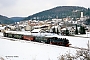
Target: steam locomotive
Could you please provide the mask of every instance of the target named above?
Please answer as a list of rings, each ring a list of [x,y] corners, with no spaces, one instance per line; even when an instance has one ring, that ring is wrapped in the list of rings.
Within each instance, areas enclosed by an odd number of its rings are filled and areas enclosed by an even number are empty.
[[[19,31],[4,31],[3,34],[4,37],[6,37],[18,39],[30,41],[33,41],[43,43],[56,45],[69,47],[67,46],[69,46],[69,40],[65,38],[60,38],[53,36],[37,36],[36,37],[37,33],[33,33],[35,34],[28,32],[23,33],[25,32],[19,32],[21,31],[17,32]],[[33,35],[36,34],[35,36]]]

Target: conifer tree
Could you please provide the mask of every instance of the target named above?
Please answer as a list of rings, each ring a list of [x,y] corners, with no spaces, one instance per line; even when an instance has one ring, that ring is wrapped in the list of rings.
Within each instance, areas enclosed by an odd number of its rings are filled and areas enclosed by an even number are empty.
[[[80,34],[85,34],[85,27],[84,26],[80,26]]]
[[[59,34],[59,31],[57,27],[57,34]]]
[[[69,34],[69,30],[67,28],[66,30],[66,36],[70,35]]]
[[[75,34],[78,34],[77,23],[76,26]]]
[[[53,33],[55,33],[55,27],[51,30],[53,30]]]

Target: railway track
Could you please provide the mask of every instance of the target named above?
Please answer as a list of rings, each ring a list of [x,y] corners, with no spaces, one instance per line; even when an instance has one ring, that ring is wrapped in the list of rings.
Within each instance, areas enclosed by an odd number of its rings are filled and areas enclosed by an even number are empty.
[[[87,50],[89,49],[77,47],[70,46],[68,47],[73,48],[83,50]]]
[[[24,40],[19,39],[11,38],[0,36],[1,39],[5,39],[13,41],[19,41],[25,43],[29,43],[33,42],[34,44],[38,44],[38,42],[36,42]],[[89,49],[77,47],[71,46],[68,47],[71,48],[83,50],[87,50]],[[39,44],[42,45],[46,43],[41,43],[43,44]],[[57,44],[57,46],[58,46],[58,45]]]

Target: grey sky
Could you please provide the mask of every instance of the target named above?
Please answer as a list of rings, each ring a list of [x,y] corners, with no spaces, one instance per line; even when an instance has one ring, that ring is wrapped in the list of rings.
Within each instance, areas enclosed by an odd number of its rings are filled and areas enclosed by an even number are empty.
[[[34,14],[41,11],[53,8],[57,6],[79,6],[89,8],[90,6],[89,1],[90,3],[90,0],[0,0],[0,14],[5,16],[12,17],[17,17],[15,16],[23,17],[21,16],[25,17],[24,16],[26,17],[30,15]]]

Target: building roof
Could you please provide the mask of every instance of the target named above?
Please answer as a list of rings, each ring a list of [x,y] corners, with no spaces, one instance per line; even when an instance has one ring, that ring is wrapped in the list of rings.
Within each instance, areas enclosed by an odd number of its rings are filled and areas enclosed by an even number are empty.
[[[46,32],[41,29],[35,29],[32,31],[31,32],[35,33],[44,32]]]
[[[61,30],[66,30],[66,28],[62,28]]]
[[[0,30],[2,30],[6,27],[0,27]]]

